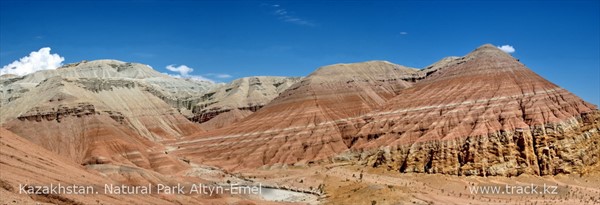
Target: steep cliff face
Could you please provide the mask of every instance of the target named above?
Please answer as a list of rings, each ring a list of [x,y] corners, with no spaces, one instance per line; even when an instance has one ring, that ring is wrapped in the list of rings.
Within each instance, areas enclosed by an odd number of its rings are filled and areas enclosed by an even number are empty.
[[[235,122],[239,121],[250,114],[257,111],[295,83],[300,81],[301,78],[266,76],[258,76],[254,77],[247,77],[234,80],[230,83],[221,85],[208,91],[199,98],[195,98],[193,102],[197,102],[193,107],[193,113],[190,119],[195,122],[202,123],[202,127],[208,130],[223,127]]]
[[[599,150],[597,144],[600,140],[597,108],[537,75],[515,59],[491,45],[484,45],[465,57],[455,60],[453,64],[432,74],[424,80],[412,87],[401,91],[398,96],[386,103],[383,108],[366,116],[368,123],[354,136],[346,139],[352,149],[362,154],[362,159],[371,166],[384,166],[403,172],[421,172],[466,175],[493,175],[512,176],[524,173],[542,175],[577,172],[585,165],[597,163]]]
[[[320,68],[312,74],[289,88],[264,107],[235,125],[185,138],[173,143],[172,146],[181,147],[175,153],[189,157],[194,160],[230,168],[258,167],[264,165],[283,163],[308,163],[314,160],[323,159],[348,149],[343,140],[342,135],[355,127],[345,125],[344,121],[349,118],[365,114],[382,105],[389,99],[396,95],[401,89],[411,86],[410,80],[416,76],[416,70],[381,61],[373,61],[364,63],[348,64],[339,64]]]

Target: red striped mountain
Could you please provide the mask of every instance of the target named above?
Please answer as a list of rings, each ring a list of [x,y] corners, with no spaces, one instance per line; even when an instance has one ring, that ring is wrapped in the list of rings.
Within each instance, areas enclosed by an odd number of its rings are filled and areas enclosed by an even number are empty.
[[[497,175],[512,176],[524,173],[540,175],[577,172],[585,165],[597,163],[600,150],[597,144],[600,140],[599,127],[599,118],[597,107],[584,101],[571,93],[536,74],[514,58],[491,45],[484,45],[466,56],[455,60],[455,64],[438,71],[412,87],[401,91],[398,96],[389,101],[379,110],[367,116],[369,122],[354,137],[347,139],[349,146],[356,151],[369,151],[368,164],[375,166],[385,166],[405,172],[422,172],[467,175]]]
[[[348,125],[344,123],[349,118],[364,115],[385,104],[387,100],[397,95],[400,90],[411,86],[414,80],[419,77],[416,69],[408,68],[383,61],[373,61],[364,63],[348,64],[338,64],[320,68],[310,75],[293,85],[264,107],[242,121],[231,126],[184,138],[171,145],[179,148],[176,153],[204,163],[214,164],[230,168],[237,167],[256,167],[264,165],[281,163],[286,164],[299,162],[303,163],[314,160],[323,159],[348,150],[343,140],[343,134],[348,133],[356,133],[361,125]]]
[[[515,59],[491,45],[484,45],[462,58],[447,58],[422,70],[411,69],[385,62],[378,61],[352,64],[338,64],[321,68],[287,90],[262,109],[233,126],[187,137],[172,143],[179,148],[176,153],[196,161],[235,169],[277,164],[309,163],[314,160],[353,158],[371,166],[383,166],[403,172],[422,172],[467,175],[516,175],[524,173],[545,175],[549,174],[579,172],[583,166],[595,163],[598,159],[599,124],[597,108],[537,75]]]
[[[199,124],[188,120],[180,111],[191,108],[189,99],[200,96],[214,84],[171,77],[157,72],[146,65],[109,60],[100,60],[67,65],[55,70],[46,70],[23,76],[3,76],[0,81],[0,204],[34,204],[38,203],[67,204],[263,204],[268,202],[253,202],[261,200],[260,196],[238,195],[225,193],[201,194],[156,194],[158,184],[190,187],[194,184],[221,184],[230,183],[239,184],[247,181],[216,168],[193,163],[169,152],[173,147],[165,146],[162,142],[179,138],[203,131]],[[98,193],[85,195],[71,194],[29,194],[19,193],[20,187],[27,184],[34,185],[92,185]],[[105,185],[121,185],[136,186],[153,185],[154,194],[120,194],[103,192]]]

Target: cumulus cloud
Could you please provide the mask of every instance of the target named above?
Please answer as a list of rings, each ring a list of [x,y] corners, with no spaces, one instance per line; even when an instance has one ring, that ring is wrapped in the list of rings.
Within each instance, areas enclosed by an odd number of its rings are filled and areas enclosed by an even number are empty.
[[[31,52],[29,55],[24,57],[5,66],[0,69],[0,75],[8,74],[12,74],[21,76],[36,72],[42,70],[51,70],[60,67],[65,59],[59,55],[50,53],[51,48],[45,47],[35,51]]]
[[[514,47],[510,45],[501,45],[503,46],[498,46],[496,47],[503,51],[507,53],[514,53],[515,51]]]
[[[175,65],[174,64],[166,66],[166,69],[173,72],[179,72],[181,76],[188,76],[189,73],[193,71],[193,69],[185,65],[182,65],[175,67]]]

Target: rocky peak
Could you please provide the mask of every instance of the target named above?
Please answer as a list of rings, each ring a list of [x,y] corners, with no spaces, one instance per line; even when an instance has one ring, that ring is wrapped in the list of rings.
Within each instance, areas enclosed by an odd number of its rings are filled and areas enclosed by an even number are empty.
[[[465,56],[465,57],[470,58],[480,58],[484,57],[489,58],[493,58],[505,60],[511,59],[515,60],[511,55],[501,50],[495,46],[491,44],[484,44]]]
[[[474,76],[487,76],[502,75],[507,72],[513,72],[519,70],[529,70],[521,63],[510,55],[490,44],[486,44],[479,47],[463,57],[457,58],[446,58],[420,71],[426,73],[427,79],[423,80],[427,82],[453,78],[460,76],[466,77],[471,76],[472,80],[482,80]]]

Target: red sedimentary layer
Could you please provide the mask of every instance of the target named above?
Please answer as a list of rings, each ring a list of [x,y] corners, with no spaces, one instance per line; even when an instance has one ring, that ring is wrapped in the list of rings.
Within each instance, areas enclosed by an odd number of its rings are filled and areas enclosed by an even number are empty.
[[[322,68],[288,89],[266,106],[242,121],[231,126],[190,137],[180,140],[172,145],[180,148],[176,153],[198,160],[203,160],[207,163],[212,163],[227,167],[254,167],[266,164],[306,162],[325,158],[344,151],[348,149],[342,139],[342,130],[332,121],[361,115],[365,114],[382,105],[390,98],[396,95],[398,91],[411,85],[408,81],[413,78],[414,70],[402,67],[386,62],[369,62],[360,64],[339,64]]]
[[[390,101],[379,111],[372,114],[368,122],[351,140],[353,150],[368,150],[385,146],[389,146],[367,160],[373,165],[383,164],[405,172],[422,172],[473,175],[517,175],[522,173],[545,174],[570,173],[580,165],[588,165],[597,162],[598,148],[587,143],[599,141],[596,107],[537,75],[515,59],[490,45],[486,45],[479,48],[472,53],[459,60],[458,64],[441,70],[410,88],[401,91],[399,95]],[[578,152],[596,153],[580,157]]]
[[[334,156],[349,150],[356,154],[357,159],[371,166],[384,166],[404,172],[423,172],[468,175],[488,175],[549,174],[577,172],[581,166],[596,163],[598,148],[588,145],[598,141],[597,111],[595,106],[588,103],[537,75],[515,59],[491,45],[485,45],[464,57],[451,60],[436,68],[420,72],[381,62],[327,66],[318,70],[286,91],[262,109],[233,126],[189,137],[174,143],[181,148],[176,153],[190,157],[195,160],[230,168],[258,167],[262,165],[304,163]],[[581,151],[595,153],[587,156],[577,155]],[[418,81],[413,87],[411,81]]]

